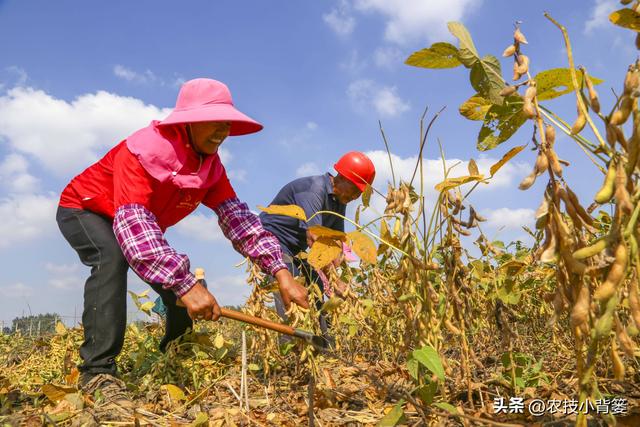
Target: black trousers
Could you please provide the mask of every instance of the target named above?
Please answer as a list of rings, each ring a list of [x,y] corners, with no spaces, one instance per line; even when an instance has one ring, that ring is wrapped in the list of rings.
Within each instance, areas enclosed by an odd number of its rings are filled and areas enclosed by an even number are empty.
[[[84,341],[80,348],[80,355],[83,361],[79,368],[80,372],[117,374],[115,359],[122,349],[126,327],[127,274],[129,266],[115,237],[110,219],[86,210],[58,207],[56,218],[60,230],[73,249],[77,252],[81,262],[91,268],[91,272],[85,283],[82,321],[84,329]],[[149,284],[160,296],[167,309],[165,336],[159,346],[163,352],[169,342],[183,334],[193,324],[185,308],[176,306],[176,297],[172,291],[163,289],[160,284]]]

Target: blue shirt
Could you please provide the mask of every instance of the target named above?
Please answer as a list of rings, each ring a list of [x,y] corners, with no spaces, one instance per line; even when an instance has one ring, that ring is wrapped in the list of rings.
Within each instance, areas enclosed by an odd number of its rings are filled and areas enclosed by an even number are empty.
[[[312,176],[297,179],[285,185],[271,202],[270,205],[298,205],[304,210],[308,219],[317,211],[332,211],[344,216],[346,209],[346,205],[338,201],[333,192],[333,187],[330,173],[324,175]],[[306,222],[288,216],[268,214],[262,211],[260,218],[264,228],[274,234],[278,239],[284,251],[293,256],[308,248],[306,236],[306,231],[309,225],[321,225],[339,231],[344,231],[344,220],[334,215],[326,214],[321,214]]]

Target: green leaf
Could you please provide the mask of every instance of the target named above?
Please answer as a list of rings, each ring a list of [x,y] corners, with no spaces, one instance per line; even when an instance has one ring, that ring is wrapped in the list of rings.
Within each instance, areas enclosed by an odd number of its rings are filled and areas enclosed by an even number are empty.
[[[410,358],[407,362],[407,370],[411,376],[414,380],[418,380],[419,367],[419,363],[416,359]]]
[[[432,382],[416,390],[416,393],[421,400],[427,405],[433,404],[432,403],[437,391],[437,383]]]
[[[459,415],[459,414],[456,408],[452,405],[446,402],[438,402],[433,405],[439,408],[447,411],[453,415]]]
[[[490,101],[478,94],[476,94],[470,98],[466,101],[459,107],[459,111],[461,115],[470,120],[478,121],[479,120],[484,120],[486,114],[492,105]]]
[[[520,301],[521,293],[515,291],[511,288],[507,286],[497,289],[497,296],[506,304],[515,305]]]
[[[443,42],[439,42],[433,44],[430,48],[426,48],[415,52],[405,61],[405,64],[418,67],[435,69],[454,68],[462,64],[461,63],[458,57],[459,53],[458,49],[454,46],[448,43]]]
[[[537,97],[538,101],[548,100],[570,93],[574,92],[570,69],[566,68],[554,68],[538,73],[534,78],[537,88]],[[602,83],[604,81],[589,75],[591,82],[595,85]],[[579,87],[582,85],[582,73],[578,72],[576,74]]]
[[[610,14],[609,18],[610,22],[615,25],[635,31],[640,33],[640,14],[631,9],[625,8],[614,12]]]
[[[194,421],[190,424],[190,427],[204,427],[209,425],[209,418],[206,412],[199,412],[196,417]]]
[[[448,22],[448,30],[459,40],[459,45],[458,56],[460,61],[465,67],[470,68],[480,59],[470,34],[464,25],[458,22]]]
[[[402,400],[392,408],[391,411],[386,414],[378,423],[378,427],[392,427],[397,425],[405,421],[404,412],[402,406],[404,404],[404,400]]]
[[[431,372],[437,376],[441,381],[445,381],[445,374],[443,366],[438,353],[433,347],[427,345],[422,348],[417,350],[414,350],[412,354],[413,358],[415,359],[428,369]]]
[[[491,55],[487,55],[481,59],[477,51],[470,34],[463,24],[456,22],[450,22],[448,25],[449,30],[459,41],[458,57],[461,63],[467,68],[471,68],[470,79],[472,85],[480,95],[489,100],[495,104],[501,105],[503,101],[499,93],[504,86],[504,80],[502,76],[500,63],[498,59]]]
[[[504,105],[493,105],[488,111],[481,129],[478,136],[477,147],[480,151],[486,151],[494,148],[511,137],[526,121],[527,119],[522,110],[523,100],[518,96],[512,96],[505,98]]]
[[[418,296],[414,294],[404,294],[397,298],[399,302],[403,302],[414,299]]]
[[[472,86],[479,94],[487,99],[493,104],[501,105],[503,102],[503,97],[499,94],[505,85],[502,75],[500,62],[497,58],[491,55],[487,55],[472,65],[470,75],[470,81]]]

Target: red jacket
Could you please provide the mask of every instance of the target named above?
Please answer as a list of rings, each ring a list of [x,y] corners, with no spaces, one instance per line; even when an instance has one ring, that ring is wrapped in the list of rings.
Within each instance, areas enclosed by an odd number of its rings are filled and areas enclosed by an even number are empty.
[[[62,193],[59,204],[62,207],[88,210],[113,219],[117,208],[122,205],[134,203],[143,205],[156,216],[159,225],[163,231],[175,224],[197,208],[200,203],[213,209],[224,201],[236,196],[224,169],[220,177],[207,188],[179,188],[170,178],[163,182],[152,177],[143,167],[138,159],[128,148],[125,140],[114,147],[100,160],[75,177],[66,187]],[[200,159],[198,155],[190,149],[183,171],[198,170]]]

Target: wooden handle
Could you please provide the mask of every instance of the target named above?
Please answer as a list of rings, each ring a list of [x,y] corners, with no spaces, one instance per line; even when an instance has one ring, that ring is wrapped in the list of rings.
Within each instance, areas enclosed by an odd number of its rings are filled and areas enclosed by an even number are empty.
[[[231,319],[240,321],[265,328],[288,335],[295,336],[295,331],[293,327],[261,318],[225,308],[221,308],[222,316]]]

